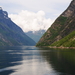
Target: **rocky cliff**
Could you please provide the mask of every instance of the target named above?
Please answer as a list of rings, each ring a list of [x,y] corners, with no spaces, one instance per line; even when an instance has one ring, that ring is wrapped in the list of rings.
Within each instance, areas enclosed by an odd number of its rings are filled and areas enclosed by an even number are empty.
[[[41,38],[37,44],[37,46],[48,46],[55,42],[60,40],[69,34],[73,31],[75,31],[75,0],[72,0],[72,1],[66,10],[59,16],[51,26],[47,31]]]
[[[35,42],[24,33],[20,27],[19,27],[13,22],[12,21],[8,16],[8,14],[5,10],[4,12],[3,10],[0,6],[0,46],[17,46],[21,45],[19,46],[24,45],[35,45]]]

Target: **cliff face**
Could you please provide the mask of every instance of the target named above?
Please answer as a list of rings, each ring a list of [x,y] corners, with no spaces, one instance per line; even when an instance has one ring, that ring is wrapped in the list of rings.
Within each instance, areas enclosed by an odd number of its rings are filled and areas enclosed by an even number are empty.
[[[72,0],[72,1],[69,6],[62,14],[62,16],[67,17],[75,16],[75,0]]]
[[[46,46],[50,45],[55,42],[58,41],[63,38],[69,34],[73,31],[75,30],[75,0],[73,0],[70,4],[68,8],[59,16],[51,26],[47,31],[41,38],[37,44],[37,46]]]
[[[4,12],[0,6],[0,46],[13,46],[26,45],[35,45],[35,42],[24,33],[20,27],[19,27],[13,22],[11,20],[8,16],[8,14],[5,10]]]

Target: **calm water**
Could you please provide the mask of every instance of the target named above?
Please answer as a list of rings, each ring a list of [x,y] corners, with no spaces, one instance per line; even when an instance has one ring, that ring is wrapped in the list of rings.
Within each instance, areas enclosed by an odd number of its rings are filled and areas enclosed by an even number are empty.
[[[20,46],[22,47],[18,47],[4,48],[0,49],[0,75],[75,75],[75,50],[69,49],[62,50],[45,48],[39,48],[32,46]]]

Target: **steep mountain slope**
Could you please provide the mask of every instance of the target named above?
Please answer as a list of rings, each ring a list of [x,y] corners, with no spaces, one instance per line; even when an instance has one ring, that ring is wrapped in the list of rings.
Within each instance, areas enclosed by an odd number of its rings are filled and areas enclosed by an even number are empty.
[[[40,30],[38,31],[33,31],[35,32],[32,31],[26,32],[26,36],[27,35],[31,38],[37,43],[40,39],[41,37],[45,32],[45,30]]]
[[[4,12],[0,6],[0,46],[12,46],[25,45],[35,45],[35,42],[24,33],[20,27],[19,27],[13,22],[11,20],[8,16],[8,14],[5,10]]]
[[[51,43],[51,46],[60,47],[75,47],[75,31],[72,32],[68,35],[62,39],[58,41],[53,43],[52,45]]]
[[[75,0],[73,0],[67,9],[59,16],[51,26],[47,31],[42,37],[37,44],[37,46],[48,46],[57,41],[58,41],[63,38],[69,34],[73,31],[75,30]]]

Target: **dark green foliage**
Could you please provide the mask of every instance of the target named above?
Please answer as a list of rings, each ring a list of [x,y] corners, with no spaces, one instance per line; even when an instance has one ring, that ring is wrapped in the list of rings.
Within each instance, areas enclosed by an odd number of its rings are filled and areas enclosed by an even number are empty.
[[[67,17],[60,16],[58,19],[60,24],[63,25],[64,25],[67,20]]]
[[[75,31],[74,31],[59,41],[53,43],[51,46],[55,46],[60,47],[60,46],[67,47],[75,47]]]
[[[47,46],[54,42],[55,39],[60,33],[64,28],[65,23],[67,19],[67,17],[59,16],[61,17],[58,17],[51,27],[47,30],[49,31],[45,33],[42,37],[44,40],[38,42],[37,45],[38,46]],[[47,33],[50,32],[49,34]]]

